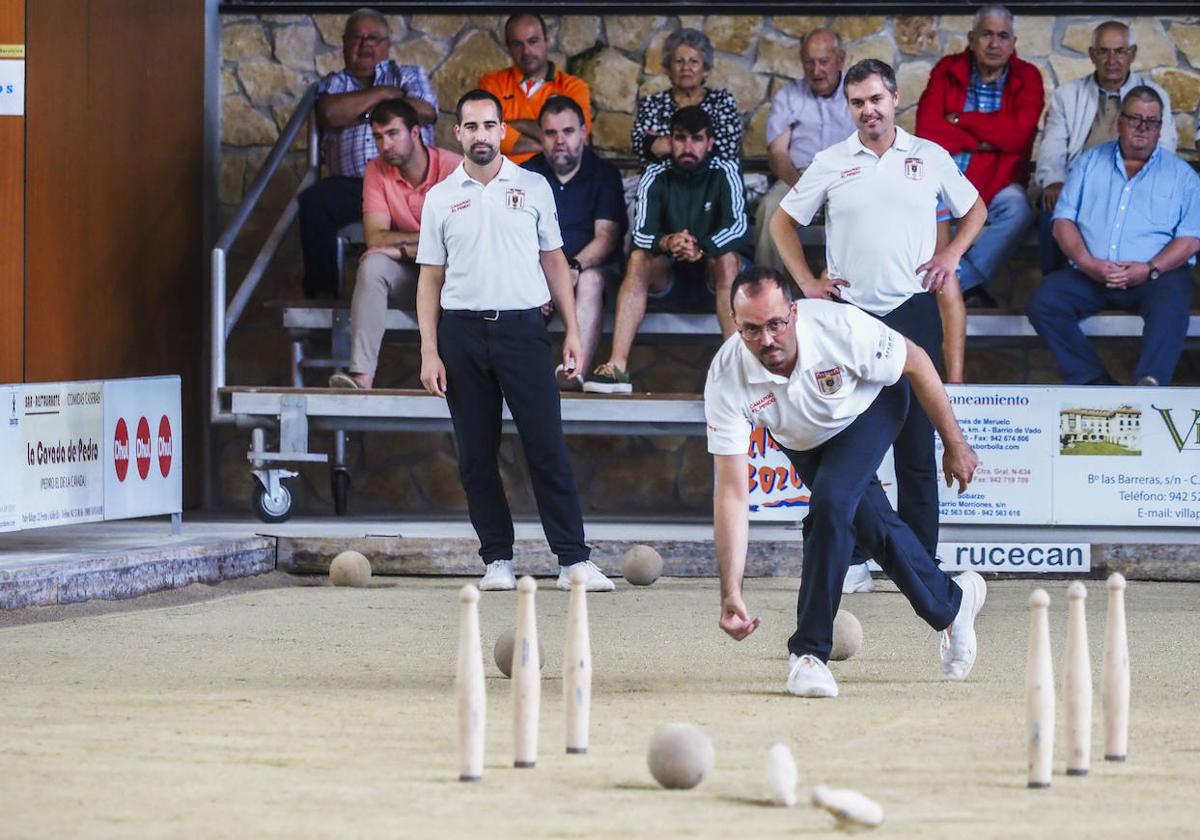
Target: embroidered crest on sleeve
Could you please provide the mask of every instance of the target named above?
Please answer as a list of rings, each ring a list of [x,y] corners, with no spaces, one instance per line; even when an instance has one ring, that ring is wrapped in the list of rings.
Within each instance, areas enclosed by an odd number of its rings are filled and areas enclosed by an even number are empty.
[[[815,371],[814,374],[819,393],[825,396],[831,396],[837,393],[843,385],[843,373],[841,367],[835,367],[825,370]]]

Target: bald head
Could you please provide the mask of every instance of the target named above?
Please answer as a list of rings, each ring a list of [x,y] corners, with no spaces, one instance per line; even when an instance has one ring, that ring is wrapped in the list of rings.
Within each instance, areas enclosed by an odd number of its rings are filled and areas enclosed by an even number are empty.
[[[840,83],[845,54],[840,36],[828,28],[819,28],[809,32],[802,41],[801,55],[805,76],[805,81],[816,96],[829,97],[836,94]]]

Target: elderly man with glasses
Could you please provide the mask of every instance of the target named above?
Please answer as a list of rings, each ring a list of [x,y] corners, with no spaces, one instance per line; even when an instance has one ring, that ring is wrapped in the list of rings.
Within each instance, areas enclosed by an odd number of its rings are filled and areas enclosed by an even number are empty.
[[[918,345],[859,308],[828,300],[793,301],[788,281],[771,268],[754,267],[737,276],[728,299],[737,332],[720,347],[709,370],[704,396],[708,449],[715,458],[714,538],[721,580],[721,629],[741,641],[761,624],[748,611],[741,595],[748,539],[747,454],[752,428],[767,428],[810,490],[795,633],[788,640],[789,663],[786,691],[800,697],[837,697],[839,688],[826,663],[831,652],[833,623],[841,597],[841,586],[857,542],[871,552],[923,620],[940,633],[941,672],[945,679],[964,680],[977,658],[974,620],[986,598],[985,581],[974,571],[952,578],[940,569],[933,555],[891,507],[874,472],[905,424],[910,399],[918,400],[944,440],[943,474],[948,484],[957,481],[961,493],[971,480],[979,459],[963,437],[932,361]]]
[[[339,290],[336,237],[340,227],[361,220],[363,179],[367,165],[378,153],[370,130],[369,113],[378,104],[389,99],[401,99],[414,109],[422,126],[421,137],[427,147],[434,142],[433,127],[438,108],[436,95],[425,70],[418,65],[401,65],[389,59],[391,40],[387,19],[378,11],[361,8],[347,18],[343,36],[344,70],[330,73],[319,82],[316,115],[322,131],[322,150],[327,176],[303,192],[299,199],[299,222],[304,268],[303,288],[306,297],[336,296]]]
[[[1200,248],[1200,179],[1190,166],[1158,143],[1164,124],[1164,101],[1152,87],[1136,86],[1123,97],[1117,123],[1117,139],[1085,151],[1072,166],[1055,208],[1053,234],[1071,264],[1045,277],[1028,302],[1027,313],[1036,331],[1048,344],[1067,384],[1116,385],[1077,322],[1107,308],[1136,312],[1144,321],[1142,349],[1131,378],[1138,385],[1169,385],[1185,341],[1192,295],[1191,267]]]
[[[1111,20],[1100,24],[1094,29],[1089,54],[1095,68],[1094,73],[1062,85],[1054,91],[1046,116],[1042,139],[1037,156],[1035,180],[1041,190],[1039,225],[1039,257],[1043,274],[1062,268],[1067,263],[1052,234],[1053,213],[1070,167],[1083,152],[1096,146],[1116,139],[1121,99],[1134,87],[1144,85],[1154,89],[1164,102],[1163,123],[1159,145],[1167,151],[1176,151],[1177,138],[1169,97],[1166,91],[1143,75],[1130,69],[1138,53],[1131,29],[1125,23]]]

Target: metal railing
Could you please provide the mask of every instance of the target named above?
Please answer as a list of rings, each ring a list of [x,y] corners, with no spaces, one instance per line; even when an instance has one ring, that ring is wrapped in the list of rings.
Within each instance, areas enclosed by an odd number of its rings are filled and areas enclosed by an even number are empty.
[[[219,390],[226,385],[227,342],[298,213],[298,195],[318,180],[320,161],[319,137],[315,115],[317,86],[315,82],[308,89],[259,170],[245,197],[220,235],[211,253],[210,398],[210,414],[212,423],[233,423],[236,417],[222,408]],[[278,218],[232,298],[227,301],[227,255],[300,132],[306,121],[308,131],[307,164],[304,174],[290,199]]]

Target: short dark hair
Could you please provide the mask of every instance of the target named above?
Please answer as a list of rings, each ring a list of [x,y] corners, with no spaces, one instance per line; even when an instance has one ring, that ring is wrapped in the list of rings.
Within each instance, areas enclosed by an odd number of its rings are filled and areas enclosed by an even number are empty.
[[[899,91],[894,70],[889,64],[878,59],[868,58],[857,62],[845,72],[843,83],[843,92],[849,84],[858,84],[877,74],[888,91],[894,95]]]
[[[706,131],[711,138],[713,134],[713,125],[710,115],[699,106],[693,105],[678,109],[671,117],[669,124],[669,129],[673,134],[678,128],[690,134],[698,133],[702,130]]]
[[[369,120],[372,125],[383,126],[397,118],[401,119],[406,127],[411,130],[419,125],[419,118],[414,108],[406,101],[400,98],[386,99],[379,103],[371,110]]]
[[[455,108],[456,120],[456,124],[461,124],[463,107],[467,102],[478,101],[491,101],[494,105],[499,119],[503,121],[503,110],[500,101],[495,95],[488,91],[477,88],[469,91],[461,96],[458,101]]]
[[[507,42],[510,25],[521,18],[528,17],[534,18],[539,22],[544,39],[548,37],[548,27],[543,17],[539,14],[529,11],[520,11],[509,16],[506,20],[503,31],[506,44]]]
[[[579,120],[581,126],[586,124],[584,113],[580,105],[569,97],[561,95],[555,95],[548,98],[538,114],[538,123],[547,114],[553,115],[569,111],[575,113]]]
[[[740,288],[748,287],[748,295],[752,296],[757,294],[766,283],[772,283],[780,289],[787,303],[791,304],[795,298],[789,281],[779,271],[767,266],[752,266],[739,273],[732,283],[730,291],[730,307],[733,308],[733,301]]]
[[[1122,99],[1121,104],[1123,110],[1132,100],[1144,102],[1153,102],[1158,104],[1161,113],[1165,110],[1162,98],[1158,92],[1148,85],[1140,84],[1130,89]]]

